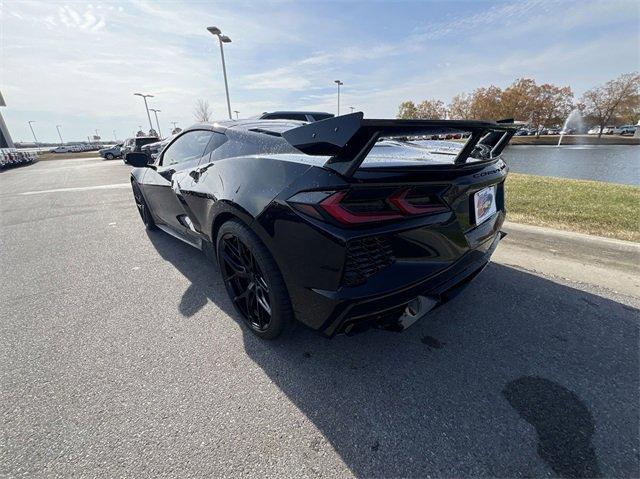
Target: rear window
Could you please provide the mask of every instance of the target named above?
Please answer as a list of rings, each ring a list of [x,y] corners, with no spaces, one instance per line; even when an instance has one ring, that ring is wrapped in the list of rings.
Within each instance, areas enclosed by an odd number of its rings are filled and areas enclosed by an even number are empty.
[[[325,119],[331,118],[335,115],[329,114],[314,114],[313,117],[315,120],[316,121],[324,120]]]

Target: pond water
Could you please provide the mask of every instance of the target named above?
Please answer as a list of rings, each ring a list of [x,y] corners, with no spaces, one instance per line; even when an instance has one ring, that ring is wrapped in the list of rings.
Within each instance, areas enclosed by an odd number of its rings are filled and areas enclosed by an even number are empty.
[[[640,185],[640,146],[634,145],[569,145],[560,147],[541,145],[511,145],[505,151],[503,155],[512,172],[577,179],[582,179],[625,184]]]

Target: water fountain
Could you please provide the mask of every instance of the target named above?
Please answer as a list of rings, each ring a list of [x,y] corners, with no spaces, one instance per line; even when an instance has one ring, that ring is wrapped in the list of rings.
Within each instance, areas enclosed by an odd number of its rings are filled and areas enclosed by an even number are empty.
[[[557,146],[558,148],[561,144],[563,139],[564,134],[568,131],[568,128],[572,127],[577,130],[581,131],[583,127],[583,121],[581,112],[577,109],[575,109],[570,112],[564,123],[563,127],[560,133],[560,137]]]

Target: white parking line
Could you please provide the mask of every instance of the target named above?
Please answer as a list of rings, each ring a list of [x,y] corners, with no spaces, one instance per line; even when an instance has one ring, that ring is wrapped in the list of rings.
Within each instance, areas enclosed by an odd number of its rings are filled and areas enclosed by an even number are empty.
[[[102,189],[130,188],[132,184],[128,183],[119,183],[117,184],[113,184],[92,186],[76,187],[54,189],[34,191],[31,191],[20,193],[22,195],[31,195],[53,193],[59,192],[82,191]]]

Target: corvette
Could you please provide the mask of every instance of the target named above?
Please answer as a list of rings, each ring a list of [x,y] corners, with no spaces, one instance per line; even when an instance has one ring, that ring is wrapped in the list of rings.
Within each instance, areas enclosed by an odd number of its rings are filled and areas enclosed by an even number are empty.
[[[232,303],[251,331],[265,340],[277,337],[296,320],[330,337],[342,333],[350,334],[372,327],[402,331],[428,311],[452,298],[484,269],[503,234],[500,229],[505,217],[503,184],[508,170],[500,155],[516,130],[512,121],[390,120],[364,119],[361,111],[311,123],[289,120],[241,120],[193,125],[174,138],[151,164],[143,153],[129,153],[132,189],[141,218],[148,229],[160,229],[200,249],[217,262]],[[460,134],[467,142],[410,139]]]

